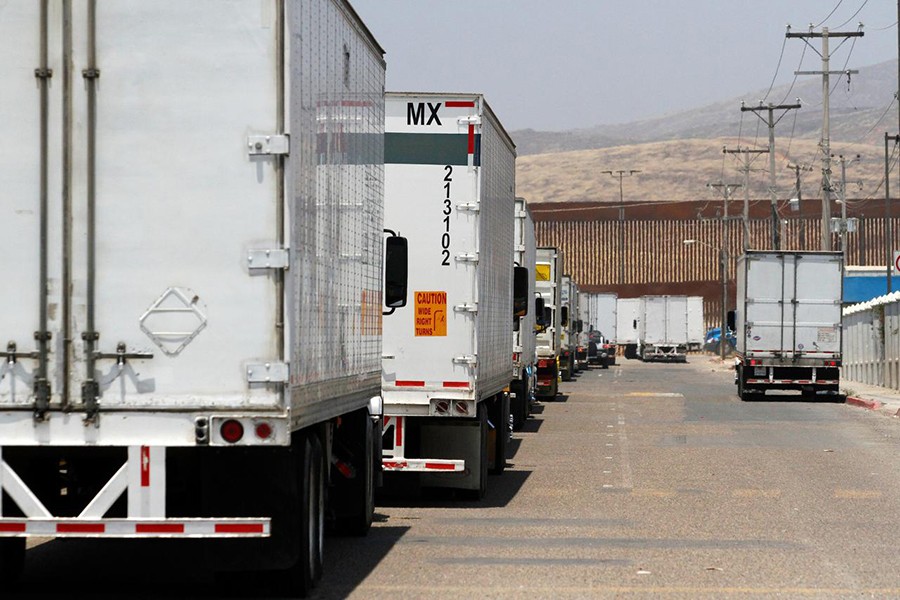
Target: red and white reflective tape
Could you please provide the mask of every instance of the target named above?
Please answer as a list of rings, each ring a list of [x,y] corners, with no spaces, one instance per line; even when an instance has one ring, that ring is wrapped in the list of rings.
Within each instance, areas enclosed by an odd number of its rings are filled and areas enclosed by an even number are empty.
[[[465,464],[465,460],[423,459],[404,459],[384,458],[382,462],[383,470],[388,471],[427,472],[460,472],[464,470]]]
[[[271,519],[176,519],[154,520],[116,519],[90,520],[72,519],[16,519],[6,518],[0,520],[0,537],[24,536],[71,537],[98,537],[121,538],[144,537],[196,537],[208,538],[219,537],[224,538],[247,537],[254,538],[269,537],[271,533]]]
[[[396,380],[393,385],[397,388],[419,388],[435,390],[436,389],[472,389],[472,383],[469,381],[451,381],[431,382],[427,383],[423,380]]]

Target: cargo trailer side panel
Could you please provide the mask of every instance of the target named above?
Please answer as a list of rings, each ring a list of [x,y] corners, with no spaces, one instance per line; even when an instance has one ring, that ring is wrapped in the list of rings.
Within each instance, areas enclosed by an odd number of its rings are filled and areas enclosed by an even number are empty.
[[[512,376],[511,358],[508,349],[509,332],[513,311],[512,303],[515,196],[515,146],[483,98],[483,115],[481,128],[480,207],[478,263],[478,305],[476,334],[477,376],[480,394],[489,397],[503,390],[509,383]]]
[[[321,1],[290,3],[290,119],[292,152],[289,167],[292,185],[286,191],[290,209],[289,229],[291,257],[288,315],[290,339],[291,402],[295,420],[313,421],[342,414],[366,404],[369,398],[380,393],[382,308],[384,103],[385,65],[382,52],[358,18],[343,2]]]

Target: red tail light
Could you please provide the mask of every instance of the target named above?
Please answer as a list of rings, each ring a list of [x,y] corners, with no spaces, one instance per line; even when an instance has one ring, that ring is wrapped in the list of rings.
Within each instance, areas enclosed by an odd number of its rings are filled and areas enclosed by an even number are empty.
[[[243,426],[238,420],[230,419],[222,423],[220,430],[221,435],[224,440],[229,443],[236,443],[242,439],[244,432]]]

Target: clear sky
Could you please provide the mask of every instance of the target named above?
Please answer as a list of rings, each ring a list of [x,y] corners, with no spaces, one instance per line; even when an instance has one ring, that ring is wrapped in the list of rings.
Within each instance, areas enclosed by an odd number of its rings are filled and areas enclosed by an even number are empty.
[[[807,31],[810,24],[836,31],[855,31],[860,20],[866,35],[835,50],[841,40],[831,39],[832,56],[831,70],[862,67],[898,58],[897,1],[891,0],[349,0],[386,51],[388,91],[483,92],[507,129],[565,130],[603,124],[624,123],[743,96],[755,103],[758,90],[793,81],[805,43],[799,39],[785,40],[785,25],[791,24],[794,32]],[[821,59],[808,48],[800,70],[821,70]],[[821,40],[813,40],[815,47],[821,50]]]

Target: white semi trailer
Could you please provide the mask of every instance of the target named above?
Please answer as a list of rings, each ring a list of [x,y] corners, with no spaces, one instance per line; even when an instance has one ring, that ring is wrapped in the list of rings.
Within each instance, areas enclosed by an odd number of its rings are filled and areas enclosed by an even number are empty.
[[[687,296],[641,296],[640,315],[638,325],[638,356],[645,361],[668,361],[685,362],[688,340]]]
[[[536,314],[534,302],[535,294],[535,285],[536,241],[534,224],[528,205],[524,198],[516,198],[514,241],[514,262],[515,268],[514,289],[520,287],[516,296],[523,299],[514,309],[513,334],[513,379],[510,384],[510,409],[513,419],[513,428],[518,431],[522,428],[530,412],[535,389],[536,347],[535,332]]]
[[[618,341],[618,296],[614,293],[596,293],[588,295],[590,321],[589,325],[593,332],[599,332],[599,335],[595,335],[596,341],[596,355],[595,362],[605,368],[615,364]]]
[[[4,341],[0,374],[0,558],[5,582],[21,567],[27,537],[154,538],[209,538],[210,561],[217,570],[275,569],[291,596],[307,593],[321,574],[325,514],[352,531],[365,532],[373,518],[373,488],[380,469],[380,395],[383,253],[383,51],[344,0],[257,0],[168,2],[90,0],[68,4],[33,1],[7,3],[2,10],[0,127],[9,143],[0,147],[0,237],[6,247],[0,291],[0,336]],[[399,281],[389,285],[388,296],[403,290]]]
[[[383,387],[385,419],[383,465],[387,472],[418,474],[422,486],[467,490],[473,497],[482,497],[486,491],[488,470],[503,471],[510,408],[505,390],[513,378],[509,330],[513,317],[513,250],[515,198],[515,146],[481,94],[387,93],[386,100],[385,169],[386,218],[410,241],[410,304],[384,323]]]
[[[564,261],[563,251],[555,247],[538,247],[536,253],[535,279],[536,283],[536,295],[542,305],[542,311],[537,328],[536,341],[537,363],[537,378],[536,395],[541,398],[552,400],[557,395],[560,373],[561,313],[562,273]]]
[[[736,353],[736,382],[741,399],[748,400],[772,390],[798,390],[811,396],[819,392],[838,394],[842,356],[842,280],[843,260],[841,252],[749,251],[737,261],[737,307],[735,311]]]

